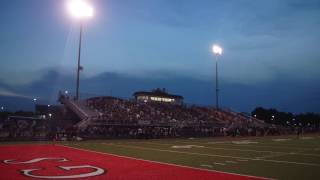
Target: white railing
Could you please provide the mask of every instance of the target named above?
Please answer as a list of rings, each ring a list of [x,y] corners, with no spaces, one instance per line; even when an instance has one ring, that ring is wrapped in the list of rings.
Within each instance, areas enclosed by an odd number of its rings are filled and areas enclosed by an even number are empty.
[[[77,127],[81,129],[85,128],[90,124],[92,120],[96,119],[99,115],[99,113],[94,111],[93,111],[87,107],[84,101],[75,101],[71,99],[63,97],[60,99],[62,103],[63,103],[73,111],[81,120],[81,121],[76,124]]]

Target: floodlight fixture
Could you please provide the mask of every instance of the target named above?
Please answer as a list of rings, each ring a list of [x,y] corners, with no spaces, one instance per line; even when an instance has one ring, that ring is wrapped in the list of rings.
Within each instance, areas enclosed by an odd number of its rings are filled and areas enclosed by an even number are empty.
[[[92,17],[94,15],[94,11],[92,6],[87,2],[89,1],[83,0],[69,0],[67,5],[68,7],[69,13],[74,17],[78,19],[83,19]]]
[[[220,46],[215,44],[214,46],[213,44],[212,50],[215,55],[222,55],[223,50]]]

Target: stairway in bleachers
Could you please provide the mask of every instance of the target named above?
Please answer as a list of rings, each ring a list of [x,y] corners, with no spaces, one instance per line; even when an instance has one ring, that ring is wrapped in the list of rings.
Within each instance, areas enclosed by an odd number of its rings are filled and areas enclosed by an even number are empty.
[[[99,113],[92,110],[87,107],[83,101],[76,101],[70,98],[60,94],[59,101],[67,107],[72,111],[80,118],[80,122],[79,122],[75,125],[80,129],[85,129],[91,122],[95,120],[99,117]]]

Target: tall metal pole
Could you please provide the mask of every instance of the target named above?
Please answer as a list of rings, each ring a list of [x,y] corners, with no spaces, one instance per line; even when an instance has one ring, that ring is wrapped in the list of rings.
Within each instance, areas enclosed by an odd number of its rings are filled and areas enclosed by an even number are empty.
[[[219,111],[219,102],[218,95],[219,91],[218,82],[218,57],[217,56],[219,55],[216,55],[216,107]]]
[[[79,100],[79,84],[80,76],[79,78],[80,74],[81,67],[80,63],[81,57],[81,51],[82,39],[82,35],[83,25],[81,21],[80,26],[80,33],[79,42],[78,57],[77,75],[76,90],[76,100]]]

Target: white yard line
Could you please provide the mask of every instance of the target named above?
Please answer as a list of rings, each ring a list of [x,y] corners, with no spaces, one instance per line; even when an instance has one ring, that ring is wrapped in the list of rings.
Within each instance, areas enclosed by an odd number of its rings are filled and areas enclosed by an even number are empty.
[[[231,144],[227,144],[225,145],[238,146],[246,146],[251,147],[266,148],[264,147],[269,148],[284,149],[290,149],[305,150],[310,150],[313,148],[309,149],[311,148],[304,148],[293,146],[295,147],[291,146],[285,146],[277,144],[278,145],[268,145],[261,143],[258,145],[251,145],[253,144],[243,145]]]
[[[237,163],[239,162],[233,161],[226,161],[226,163],[238,164]]]
[[[284,148],[293,149],[291,148],[296,149],[311,150],[317,145],[306,144],[302,145],[305,147],[300,147],[300,146],[296,144],[288,143],[288,141],[282,142],[276,142],[272,141],[274,142],[261,142],[256,146],[267,147],[275,147],[276,145],[276,148]]]
[[[310,163],[295,162],[291,161],[272,160],[263,159],[251,158],[239,157],[233,156],[229,156],[210,154],[197,153],[182,151],[177,151],[161,149],[151,148],[147,148],[138,146],[122,145],[110,145],[113,146],[122,147],[134,149],[149,150],[161,152],[166,152],[182,154],[193,155],[203,156],[214,157],[232,158],[235,159],[244,159],[258,161],[270,162],[274,163],[291,164],[309,166],[319,166],[320,168],[320,164]]]
[[[258,159],[260,159],[271,158],[284,156],[289,154],[287,153],[283,154],[271,155],[259,157],[255,157]]]
[[[290,155],[295,154],[293,155],[298,155],[309,156],[320,157],[320,155],[318,154],[302,153],[296,152],[298,153],[290,153]]]
[[[230,141],[218,141],[214,142],[207,142],[207,144],[219,144],[230,143]]]
[[[246,162],[249,160],[245,159],[237,159],[237,161],[241,161]]]
[[[266,151],[255,150],[243,149],[239,149],[221,148],[211,147],[203,146],[203,148],[217,150],[226,150],[235,151],[250,152],[266,153],[284,153],[282,152]],[[150,144],[159,145],[165,145],[172,146],[177,144],[158,143],[150,142],[139,142],[142,143]],[[195,144],[199,144],[204,145],[201,143],[192,143]]]
[[[223,163],[216,163],[216,162],[213,164],[218,165],[223,165],[223,166],[227,164]]]
[[[211,165],[203,164],[199,166],[203,167],[207,167],[212,168],[214,166]]]
[[[292,147],[288,146],[286,147],[282,146],[282,147],[277,146],[265,145],[262,143],[258,144],[260,145],[244,144],[234,144],[230,143],[232,142],[231,140],[229,145],[228,143],[222,144],[223,146],[228,145],[226,146],[241,147],[255,147],[262,148],[267,147],[271,148],[284,149],[289,149],[306,150],[313,150],[313,148],[306,148]],[[189,142],[184,141],[180,141],[180,143],[185,143],[185,144]],[[207,143],[196,143],[199,144],[203,145],[205,144],[209,144]],[[218,145],[220,144],[215,144]],[[195,143],[194,141],[193,143]]]
[[[78,148],[62,145],[56,145],[63,147],[78,150],[88,152],[111,156],[123,158],[137,160],[137,161],[141,161],[153,163],[167,165],[179,167],[185,168],[198,170],[202,171],[215,172],[228,174],[232,175],[236,175],[245,177],[258,178],[268,180],[274,180],[270,178],[268,178],[255,176],[249,175],[240,174],[236,173],[225,172],[216,170],[212,170],[200,168],[193,167],[181,165],[174,164],[162,162],[155,161],[142,159],[141,158],[137,158],[125,156],[123,156],[115,154],[108,153],[95,151],[91,150],[84,149]]]

